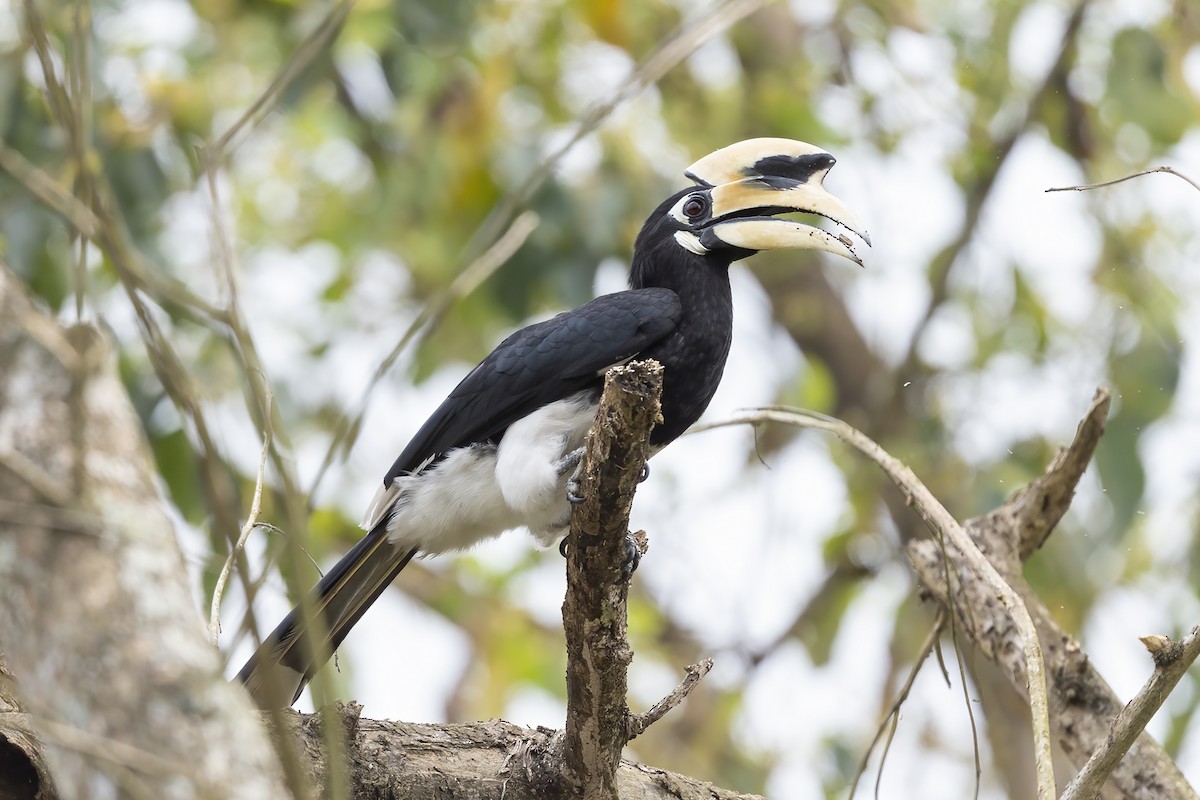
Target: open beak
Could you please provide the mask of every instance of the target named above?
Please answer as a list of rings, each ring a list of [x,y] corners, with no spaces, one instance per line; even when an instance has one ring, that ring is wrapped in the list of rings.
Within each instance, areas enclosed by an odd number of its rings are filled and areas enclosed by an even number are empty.
[[[759,138],[736,143],[700,159],[687,170],[686,175],[701,186],[710,187],[711,209],[708,219],[698,233],[699,244],[709,251],[723,246],[755,251],[787,248],[824,250],[863,265],[852,240],[845,232],[832,232],[791,219],[778,219],[775,215],[797,212],[815,214],[829,219],[870,246],[870,238],[863,224],[851,210],[823,187],[823,180],[836,161],[832,155],[807,143],[780,138]]]

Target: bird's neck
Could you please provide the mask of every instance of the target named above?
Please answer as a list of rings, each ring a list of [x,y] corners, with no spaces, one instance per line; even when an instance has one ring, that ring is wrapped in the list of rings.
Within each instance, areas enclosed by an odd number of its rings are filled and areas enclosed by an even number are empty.
[[[708,321],[726,328],[732,325],[732,304],[729,274],[729,264],[710,257],[692,256],[685,261],[669,260],[664,264],[651,257],[636,259],[631,273],[630,288],[665,288],[673,290],[680,298],[683,309],[684,323],[699,321]]]
[[[708,259],[696,258],[683,266],[677,263],[668,270],[657,272],[652,269],[634,270],[633,288],[661,287],[673,290],[680,297],[682,316],[674,333],[642,354],[660,361],[665,370],[662,401],[664,421],[652,431],[651,442],[660,447],[672,440],[693,424],[706,409],[716,390],[724,370],[732,339],[732,304],[728,265],[715,263]]]

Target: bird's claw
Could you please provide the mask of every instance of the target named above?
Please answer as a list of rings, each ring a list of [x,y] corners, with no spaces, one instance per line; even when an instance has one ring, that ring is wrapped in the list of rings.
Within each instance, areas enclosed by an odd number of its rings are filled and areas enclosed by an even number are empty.
[[[626,555],[625,559],[622,563],[620,577],[620,583],[628,583],[631,579],[639,564],[642,556],[642,551],[633,533],[627,532],[625,539]]]
[[[578,471],[581,464],[584,453],[584,447],[579,447],[565,454],[554,463],[556,474],[560,477],[573,470]]]
[[[555,469],[560,477],[569,471],[573,471],[566,484],[566,499],[573,505],[581,504],[585,499],[582,493],[582,485],[581,476],[582,472],[584,448],[580,447],[563,456],[555,464]]]
[[[645,482],[649,478],[650,471],[648,463],[644,463],[638,478],[639,483]]]
[[[626,554],[621,566],[619,583],[628,583],[639,565],[642,555],[642,550],[633,532],[627,532],[624,542],[626,550]],[[563,558],[567,558],[568,544],[569,537],[565,537],[559,542],[558,551]]]

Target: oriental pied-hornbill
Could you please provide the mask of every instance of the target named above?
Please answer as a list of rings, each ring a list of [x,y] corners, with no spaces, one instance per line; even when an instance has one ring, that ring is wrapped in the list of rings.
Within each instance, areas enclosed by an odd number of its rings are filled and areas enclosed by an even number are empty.
[[[569,518],[567,483],[594,415],[606,368],[634,358],[655,359],[663,365],[662,422],[651,432],[651,447],[657,451],[683,433],[704,411],[717,389],[731,344],[732,311],[729,264],[761,250],[784,248],[822,249],[862,264],[849,237],[776,215],[799,211],[824,216],[871,244],[858,218],[822,185],[836,159],[819,148],[794,140],[762,137],[727,146],[694,163],[685,173],[696,185],[667,198],[649,217],[635,242],[629,290],[608,295],[512,334],[464,378],[420,429],[389,470],[362,523],[368,533],[321,579],[306,601],[289,613],[238,674],[259,704],[265,707],[294,703],[310,678],[372,603],[414,556],[457,550],[523,525],[546,545],[565,533]],[[322,614],[321,642],[306,641],[306,614]]]

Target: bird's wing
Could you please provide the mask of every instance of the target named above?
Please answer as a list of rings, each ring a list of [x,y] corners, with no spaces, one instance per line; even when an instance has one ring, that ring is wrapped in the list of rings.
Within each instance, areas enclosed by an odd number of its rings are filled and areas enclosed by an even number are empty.
[[[674,330],[681,316],[681,304],[675,291],[659,287],[611,293],[546,321],[523,328],[507,338],[460,382],[412,439],[387,474],[383,484],[388,487],[396,476],[415,471],[450,449],[485,441],[497,441],[509,426],[536,409],[593,385],[600,386],[604,369],[633,357]]]

